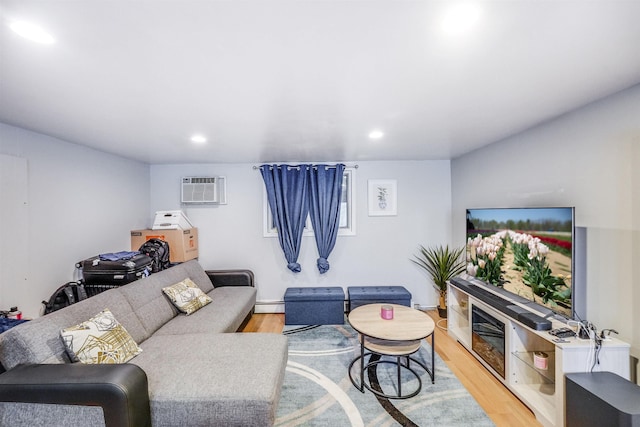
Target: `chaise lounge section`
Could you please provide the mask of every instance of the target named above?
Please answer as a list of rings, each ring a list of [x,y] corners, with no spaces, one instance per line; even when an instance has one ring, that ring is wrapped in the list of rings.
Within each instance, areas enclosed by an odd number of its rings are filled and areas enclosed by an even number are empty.
[[[251,286],[237,286],[238,275],[228,271],[219,274],[222,285],[233,275],[232,286],[216,286],[216,273],[204,271],[196,260],[173,267],[122,287],[110,290],[58,311],[15,327],[0,336],[0,362],[8,371],[0,376],[0,425],[25,426],[49,425],[82,426],[196,426],[213,425],[236,426],[273,426],[287,360],[287,339],[280,334],[251,334],[235,333],[253,311],[257,291]],[[87,321],[105,308],[109,309],[143,351],[124,365],[85,365],[71,362],[60,337],[60,330]],[[180,313],[163,293],[161,289],[177,283],[189,277],[213,301],[188,316]]]

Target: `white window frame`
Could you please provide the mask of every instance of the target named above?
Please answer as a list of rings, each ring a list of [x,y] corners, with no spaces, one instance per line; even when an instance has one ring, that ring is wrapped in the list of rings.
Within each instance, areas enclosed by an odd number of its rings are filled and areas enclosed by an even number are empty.
[[[341,226],[338,232],[338,236],[356,236],[356,216],[355,167],[345,167],[344,172],[346,191],[343,187],[343,205],[341,205],[341,222],[345,220],[345,225]],[[269,206],[266,190],[263,187],[263,237],[278,237],[277,229],[273,225],[272,215]],[[313,228],[311,223],[310,216],[308,216],[306,222],[303,236],[314,236]],[[344,206],[346,206],[346,213],[344,207]]]

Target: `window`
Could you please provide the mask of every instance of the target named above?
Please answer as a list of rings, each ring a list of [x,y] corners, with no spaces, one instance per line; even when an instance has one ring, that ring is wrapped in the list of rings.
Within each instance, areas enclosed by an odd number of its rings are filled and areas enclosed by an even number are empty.
[[[340,228],[337,236],[352,236],[356,234],[355,227],[355,167],[346,167],[344,171],[343,178],[342,199],[340,213]],[[277,237],[277,230],[274,224],[266,193],[266,191],[263,191],[263,233],[264,237]],[[307,217],[305,229],[303,236],[314,236],[310,218]]]

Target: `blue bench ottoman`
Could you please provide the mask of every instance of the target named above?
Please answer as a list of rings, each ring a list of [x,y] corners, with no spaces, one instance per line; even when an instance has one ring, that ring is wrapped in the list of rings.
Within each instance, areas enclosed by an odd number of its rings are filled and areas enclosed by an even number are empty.
[[[411,307],[411,294],[407,289],[402,286],[358,286],[356,287],[348,287],[349,310],[352,310],[362,305],[378,303],[391,303]]]
[[[344,307],[345,295],[342,287],[295,287],[293,288],[287,288],[284,298],[285,304],[285,325],[309,325],[340,324],[344,324]]]

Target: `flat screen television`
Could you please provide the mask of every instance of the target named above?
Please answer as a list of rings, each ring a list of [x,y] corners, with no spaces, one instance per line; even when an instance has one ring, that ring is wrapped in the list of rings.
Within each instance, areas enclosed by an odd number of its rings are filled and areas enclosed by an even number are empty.
[[[574,298],[574,207],[550,207],[548,208],[502,208],[466,209],[466,237],[467,273],[488,284],[500,288],[525,300],[525,303],[532,302],[546,308],[552,312],[570,319],[574,318],[573,306]]]

